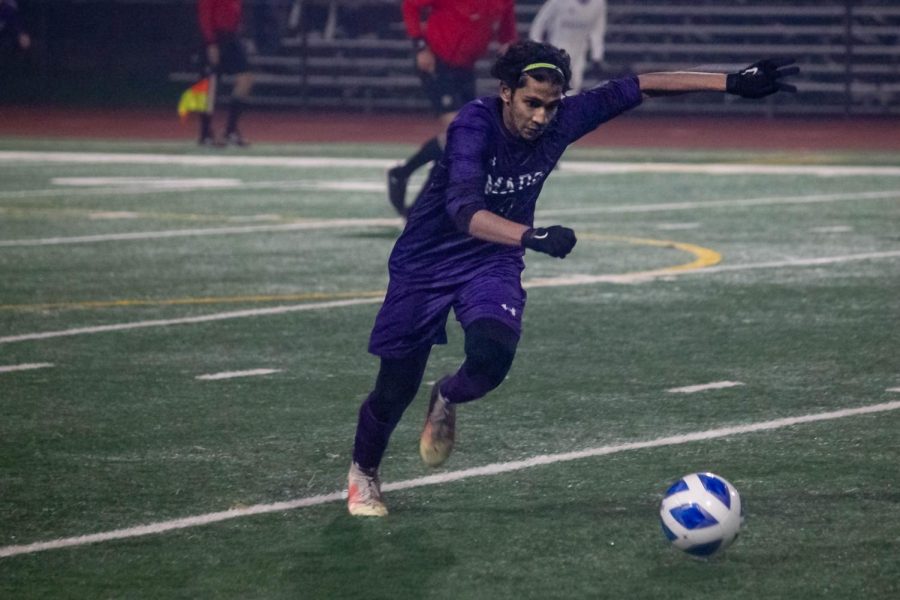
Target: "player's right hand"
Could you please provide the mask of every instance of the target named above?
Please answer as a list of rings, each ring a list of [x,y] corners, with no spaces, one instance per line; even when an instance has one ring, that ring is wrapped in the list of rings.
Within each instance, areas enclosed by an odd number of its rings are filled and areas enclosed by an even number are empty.
[[[436,58],[432,51],[427,46],[416,52],[416,66],[419,71],[432,75],[435,73],[436,67]]]
[[[545,228],[530,228],[523,233],[521,243],[523,247],[550,255],[557,258],[565,258],[574,247],[577,241],[575,233],[572,229],[558,225]]]
[[[218,44],[213,43],[208,45],[206,49],[207,53],[207,58],[209,65],[214,67],[219,65],[220,57],[220,50]]]

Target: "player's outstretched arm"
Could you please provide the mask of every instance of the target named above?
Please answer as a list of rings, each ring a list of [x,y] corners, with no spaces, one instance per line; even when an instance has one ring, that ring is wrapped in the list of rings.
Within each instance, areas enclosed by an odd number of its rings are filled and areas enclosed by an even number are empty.
[[[642,74],[638,78],[642,93],[647,97],[704,91],[725,92],[747,98],[762,98],[781,91],[793,93],[797,91],[796,86],[784,82],[783,78],[799,74],[799,67],[793,65],[794,59],[784,58],[782,59],[767,59],[757,62],[742,70],[731,74],[692,72],[665,72]]]

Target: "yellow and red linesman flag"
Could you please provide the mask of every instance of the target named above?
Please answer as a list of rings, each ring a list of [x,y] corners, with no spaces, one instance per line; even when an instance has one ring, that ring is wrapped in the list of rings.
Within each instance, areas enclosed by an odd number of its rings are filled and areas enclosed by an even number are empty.
[[[182,121],[186,120],[189,113],[196,112],[207,113],[211,113],[215,94],[215,80],[213,74],[200,80],[183,93],[178,104],[178,114]]]

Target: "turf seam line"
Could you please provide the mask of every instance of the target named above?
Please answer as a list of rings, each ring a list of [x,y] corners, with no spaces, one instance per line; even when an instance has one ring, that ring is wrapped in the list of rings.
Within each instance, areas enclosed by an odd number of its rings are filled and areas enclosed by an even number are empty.
[[[642,441],[596,447],[579,451],[537,456],[528,459],[488,465],[390,483],[383,486],[383,491],[398,491],[460,481],[468,478],[497,475],[535,467],[613,454],[621,452],[697,442],[735,435],[778,429],[797,425],[889,411],[900,409],[900,400],[871,405],[726,427]],[[153,535],[255,515],[287,511],[335,502],[344,498],[344,491],[267,504],[262,504],[97,533],[28,544],[0,547],[0,558],[92,544],[108,541]]]

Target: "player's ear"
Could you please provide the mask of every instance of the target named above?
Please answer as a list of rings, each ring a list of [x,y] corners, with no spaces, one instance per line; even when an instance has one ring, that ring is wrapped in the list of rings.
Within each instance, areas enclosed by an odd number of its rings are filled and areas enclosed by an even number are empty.
[[[500,96],[504,104],[510,105],[512,96],[512,90],[509,86],[504,83],[500,83]]]

